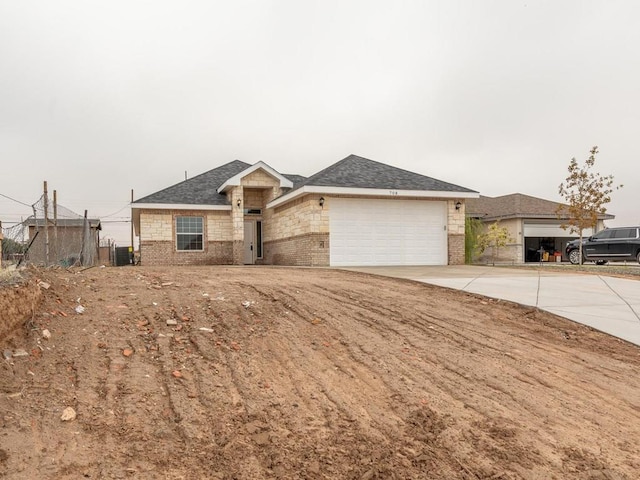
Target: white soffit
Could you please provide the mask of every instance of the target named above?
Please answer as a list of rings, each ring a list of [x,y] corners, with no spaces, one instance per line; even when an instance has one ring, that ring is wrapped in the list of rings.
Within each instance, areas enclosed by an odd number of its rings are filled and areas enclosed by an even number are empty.
[[[445,199],[479,198],[479,192],[428,191],[420,190],[405,190],[383,189],[344,187],[318,186],[303,186],[276,199],[267,204],[267,208],[272,208],[287,202],[305,194],[313,193],[330,195],[331,194],[340,195],[361,196],[390,197],[388,198],[405,197],[432,198]]]

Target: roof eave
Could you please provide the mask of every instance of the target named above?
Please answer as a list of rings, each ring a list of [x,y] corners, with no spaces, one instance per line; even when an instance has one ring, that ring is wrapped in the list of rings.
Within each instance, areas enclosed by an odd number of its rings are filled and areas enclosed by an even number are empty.
[[[321,186],[306,185],[291,191],[273,200],[267,204],[267,208],[273,208],[291,201],[303,195],[308,194],[343,195],[373,197],[406,198],[406,197],[433,198],[478,198],[480,193],[471,191],[458,192],[454,191],[401,190],[349,187]]]
[[[231,205],[222,205],[200,204],[189,204],[167,203],[138,203],[134,202],[131,205],[132,210],[140,210],[144,209],[159,210],[231,210]]]

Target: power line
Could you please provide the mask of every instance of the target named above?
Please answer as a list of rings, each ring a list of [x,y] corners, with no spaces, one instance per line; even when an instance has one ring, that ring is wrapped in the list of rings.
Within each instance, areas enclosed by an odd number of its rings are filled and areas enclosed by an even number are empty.
[[[131,205],[131,203],[130,202],[115,212],[111,214],[107,215],[101,216],[101,218],[107,218],[113,216],[114,216],[119,213],[123,210]]]
[[[33,206],[25,203],[8,196],[1,193],[0,192],[0,196],[1,196],[8,199],[13,201],[19,204],[26,206],[30,208]]]

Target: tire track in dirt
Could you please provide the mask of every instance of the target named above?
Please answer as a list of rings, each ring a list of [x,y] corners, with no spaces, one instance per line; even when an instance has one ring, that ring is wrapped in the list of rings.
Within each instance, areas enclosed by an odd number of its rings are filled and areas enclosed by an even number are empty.
[[[305,429],[305,437],[317,431],[322,431],[333,424],[342,425],[342,430],[347,432],[353,430],[351,426],[360,412],[354,412],[350,406],[353,402],[345,392],[337,393],[336,386],[340,383],[333,380],[330,375],[314,373],[314,375],[306,376],[300,375],[296,378],[289,378],[287,384],[292,386],[305,385],[307,390],[315,390],[318,394],[303,392],[297,389],[298,396],[304,398],[308,395],[313,397],[313,401],[317,403],[324,402],[330,406],[312,408],[311,418],[321,418],[311,424],[311,430]],[[290,334],[289,343],[298,346],[297,353],[287,352],[286,358],[293,357],[302,357],[308,359],[312,364],[310,357],[316,356],[320,353],[313,348],[301,348],[296,333],[300,332],[304,333],[303,338],[311,330],[323,328],[319,325],[315,326],[307,320],[303,320],[299,317],[308,317],[312,312],[308,311],[303,313],[299,311],[293,320],[289,316],[288,321],[295,321],[298,325],[284,327]],[[280,359],[284,358],[276,353],[280,350],[272,351],[266,346],[259,350],[263,352],[261,358],[271,358],[274,353]],[[295,372],[301,371],[299,364],[296,369],[291,369],[291,360],[282,360],[282,365]],[[258,294],[263,298],[268,298],[272,300],[276,297],[258,289]],[[380,437],[381,433],[376,433],[377,438],[372,439],[379,445],[382,438],[389,444],[387,436]],[[290,301],[280,292],[284,305],[288,306]],[[336,410],[341,413],[338,420],[332,419]],[[309,407],[313,403],[305,400],[305,406]],[[328,389],[326,385],[333,385],[333,390]],[[328,356],[324,355],[327,361],[332,361]],[[376,388],[377,393],[376,398],[379,394],[380,388]],[[324,370],[331,373],[331,367]],[[308,385],[316,386],[310,389]]]
[[[259,383],[264,383],[264,375],[271,373],[268,390],[275,393],[277,398],[281,394],[290,396],[292,391],[296,391],[300,401],[296,403],[295,410],[306,408],[307,412],[303,414],[308,420],[306,425],[287,425],[287,429],[301,431],[307,436],[313,436],[327,430],[326,425],[349,425],[353,420],[353,415],[345,405],[342,396],[327,390],[327,382],[323,379],[324,375],[316,373],[311,374],[299,365],[294,366],[290,360],[286,361],[281,354],[284,345],[277,343],[277,335],[262,341],[258,341],[247,348],[262,352],[260,357],[262,361],[273,360],[264,364],[261,373],[252,377],[258,376],[262,377]],[[310,348],[304,347],[293,336],[287,344],[295,346],[287,353],[286,358],[295,357],[305,359],[304,361],[312,363],[310,357],[319,353]],[[293,319],[288,317],[286,323],[293,321],[304,330],[305,322],[298,318]],[[291,332],[296,332],[300,329],[285,324],[284,330]],[[278,371],[291,373],[277,378],[273,378]],[[242,389],[247,397],[249,388],[247,384]],[[306,373],[294,376],[290,374],[302,372]],[[273,365],[274,361],[280,365]]]
[[[407,336],[402,334],[399,330],[396,330],[396,333],[401,337],[402,341],[402,342],[406,344]],[[375,325],[375,322],[367,322],[369,326],[374,325]],[[308,296],[310,292],[308,291],[306,292],[307,296]]]
[[[396,333],[406,340],[407,334],[404,334],[398,330],[396,330]],[[375,322],[368,322],[368,325],[371,327],[375,325]],[[388,331],[391,329],[387,328],[387,332]],[[304,292],[307,294],[310,292]],[[312,312],[306,312],[309,313],[314,313]],[[501,349],[500,352],[501,353],[502,353]],[[459,372],[455,372],[458,373],[459,375]],[[499,387],[498,390],[500,390]],[[411,342],[406,342],[409,343]]]
[[[499,392],[500,392],[505,395],[509,396],[509,393],[503,388],[498,384],[491,385],[489,382],[488,386]],[[513,403],[517,403],[521,400],[519,399],[511,396],[511,401],[512,399]],[[376,325],[376,322],[368,322],[368,326],[371,327]],[[500,349],[496,348],[495,350],[502,354],[503,353]],[[568,391],[567,394],[572,393],[576,393]],[[537,383],[540,383],[540,379],[538,379]],[[520,374],[525,373],[527,372],[520,372]],[[401,333],[399,332],[396,330],[397,333]],[[536,411],[534,410],[532,409],[532,411]],[[485,346],[487,345],[482,345]],[[460,372],[455,372],[458,373]]]

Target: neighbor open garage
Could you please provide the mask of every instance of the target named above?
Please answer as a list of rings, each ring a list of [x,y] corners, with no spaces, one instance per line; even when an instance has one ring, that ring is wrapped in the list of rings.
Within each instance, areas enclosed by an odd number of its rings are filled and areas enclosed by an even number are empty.
[[[442,201],[390,199],[331,198],[330,207],[330,265],[335,266],[401,265],[447,265],[447,217],[446,202]]]
[[[561,228],[562,222],[549,222],[528,220],[524,222],[523,226],[525,253],[524,262],[539,262],[541,253],[543,251],[549,254],[548,260],[554,261],[553,254],[555,252],[559,253],[567,260],[563,250],[567,242],[577,237],[567,229]],[[592,234],[592,229],[584,229],[583,234],[586,238]]]

